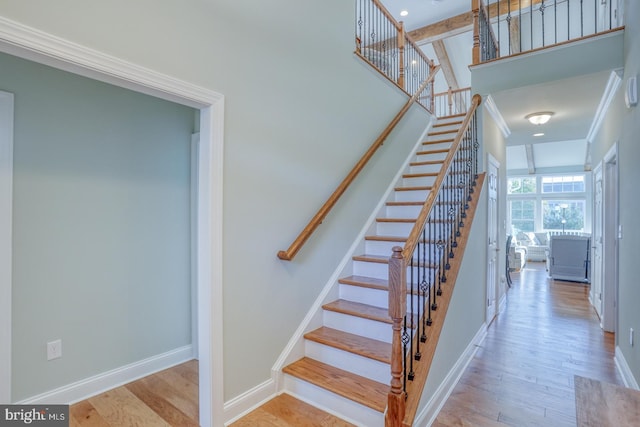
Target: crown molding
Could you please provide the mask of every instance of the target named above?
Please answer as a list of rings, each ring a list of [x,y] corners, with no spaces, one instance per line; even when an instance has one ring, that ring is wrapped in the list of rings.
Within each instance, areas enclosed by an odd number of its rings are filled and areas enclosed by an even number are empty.
[[[511,132],[503,117],[495,103],[491,95],[488,95],[484,103],[485,107],[491,116],[494,120],[499,129],[505,138],[507,138],[510,136]]]

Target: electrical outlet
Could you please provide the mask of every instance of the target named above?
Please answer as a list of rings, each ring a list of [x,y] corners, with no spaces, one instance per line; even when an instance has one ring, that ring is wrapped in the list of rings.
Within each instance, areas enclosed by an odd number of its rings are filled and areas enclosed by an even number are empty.
[[[56,339],[58,340],[52,341],[47,343],[47,360],[51,360],[59,358],[63,357],[62,356],[62,346],[61,339]]]
[[[630,328],[629,335],[629,343],[633,348],[634,342],[634,332],[633,328]]]

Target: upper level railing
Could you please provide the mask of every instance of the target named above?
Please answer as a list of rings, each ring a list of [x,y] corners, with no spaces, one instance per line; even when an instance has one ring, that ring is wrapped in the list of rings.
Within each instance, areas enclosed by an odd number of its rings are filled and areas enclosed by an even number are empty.
[[[436,93],[434,96],[434,113],[438,118],[455,115],[466,114],[471,104],[471,88],[454,89],[449,88],[447,92]]]
[[[450,284],[455,282],[451,272],[458,271],[452,267],[454,255],[459,258],[463,250],[462,243],[462,228],[468,225],[472,215],[467,215],[476,190],[478,175],[478,132],[476,111],[482,99],[477,95],[472,98],[471,104],[430,192],[403,247],[394,247],[389,262],[389,314],[392,320],[392,331],[391,381],[385,426],[390,427],[402,426],[405,420],[413,421],[445,316],[452,289]]]
[[[567,42],[607,32],[622,27],[620,0],[472,0],[472,9],[474,20],[474,42],[472,59],[474,64]]]
[[[356,53],[375,68],[409,94],[415,93],[420,84],[436,72],[435,65],[406,33],[402,22],[397,22],[378,0],[356,0],[356,25],[355,29],[356,43]],[[421,95],[418,102],[431,112],[433,111],[433,86],[431,83]]]

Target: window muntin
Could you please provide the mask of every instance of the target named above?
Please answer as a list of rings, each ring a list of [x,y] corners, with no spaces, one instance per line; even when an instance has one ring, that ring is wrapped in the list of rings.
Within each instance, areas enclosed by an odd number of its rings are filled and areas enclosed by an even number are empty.
[[[511,224],[514,234],[516,231],[531,232],[535,231],[535,200],[514,200],[510,202],[510,212]]]
[[[585,192],[585,175],[576,175],[574,176],[545,176],[540,179],[542,183],[541,188],[541,193],[572,193]]]
[[[515,177],[508,179],[508,194],[536,194],[536,177]]]
[[[583,231],[585,224],[586,199],[558,200],[542,199],[542,223],[544,231],[550,230],[579,231]]]

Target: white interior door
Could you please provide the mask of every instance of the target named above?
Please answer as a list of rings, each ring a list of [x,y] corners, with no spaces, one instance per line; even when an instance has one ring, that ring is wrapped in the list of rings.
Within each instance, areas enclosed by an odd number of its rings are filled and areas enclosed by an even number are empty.
[[[498,223],[499,219],[498,212],[498,178],[499,164],[495,158],[488,154],[488,171],[487,175],[488,179],[488,239],[487,256],[488,260],[487,273],[487,293],[486,320],[487,324],[491,323],[497,312],[496,304],[499,275],[498,274],[498,255],[499,251],[498,230]]]
[[[12,219],[13,157],[13,94],[0,91],[0,404],[11,403],[11,344],[12,336],[11,332],[12,306]]]
[[[592,240],[592,266],[591,283],[592,291],[591,295],[592,303],[599,317],[602,319],[602,265],[603,259],[602,255],[603,231],[603,186],[602,167],[599,165],[594,171],[594,229]]]

